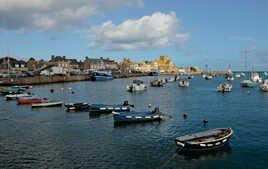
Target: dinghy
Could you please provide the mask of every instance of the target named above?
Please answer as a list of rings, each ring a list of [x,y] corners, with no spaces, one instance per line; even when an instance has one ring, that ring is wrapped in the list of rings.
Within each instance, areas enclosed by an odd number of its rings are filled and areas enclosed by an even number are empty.
[[[130,111],[122,112],[114,112],[113,110],[113,116],[114,122],[146,122],[151,121],[162,120],[163,116],[162,115],[163,113],[159,111],[159,108],[155,108],[155,110],[154,111],[142,112],[128,112]]]
[[[207,150],[219,148],[223,146],[228,143],[229,139],[233,132],[231,128],[216,128],[218,129],[209,130],[192,134],[187,135],[178,137],[175,140],[176,145],[181,148],[185,150]]]
[[[88,111],[89,109],[89,104],[87,103],[67,103],[69,104],[64,103],[64,105],[67,109],[67,111]]]
[[[32,108],[36,108],[49,107],[58,107],[62,106],[63,102],[61,101],[49,101],[47,102],[37,103],[33,103],[32,106]]]
[[[134,105],[132,105],[128,104],[128,101],[126,101],[122,104],[114,104],[116,105],[110,104],[94,104],[90,105],[90,109],[89,107],[90,112],[95,113],[112,113],[113,111],[118,112],[130,111],[130,107],[134,107]]]

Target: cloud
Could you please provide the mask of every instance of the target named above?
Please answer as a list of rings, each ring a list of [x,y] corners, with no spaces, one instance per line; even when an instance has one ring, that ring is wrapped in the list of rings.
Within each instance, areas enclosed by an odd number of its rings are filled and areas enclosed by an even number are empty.
[[[141,7],[144,5],[142,0],[0,0],[0,30],[14,30],[20,33],[34,29],[41,31],[59,30],[71,28],[74,26],[79,26],[84,24],[86,18],[91,15],[109,11],[109,10],[123,6],[136,6]]]
[[[135,20],[127,20],[118,25],[113,24],[111,20],[103,23],[102,25],[93,27],[86,31],[88,35],[91,40],[89,47],[94,48],[102,48],[105,50],[140,50],[145,49],[160,48],[170,46],[178,46],[183,43],[189,39],[190,35],[189,33],[181,33],[177,32],[182,28],[180,27],[179,20],[176,16],[175,12],[171,12],[168,14],[158,12],[153,14],[150,16],[144,16],[139,19]]]
[[[230,40],[241,41],[246,41],[251,42],[255,41],[255,39],[250,37],[246,37],[236,36],[229,36],[231,37],[226,37],[226,40]]]

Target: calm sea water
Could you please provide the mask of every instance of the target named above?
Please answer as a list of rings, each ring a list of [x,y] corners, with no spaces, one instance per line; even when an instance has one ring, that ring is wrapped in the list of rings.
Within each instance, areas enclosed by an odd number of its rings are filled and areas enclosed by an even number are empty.
[[[103,82],[80,82],[34,86],[33,91],[43,97],[70,102],[79,102],[117,104],[126,100],[135,105],[137,111],[147,110],[147,105],[159,106],[161,111],[167,112],[166,119],[160,122],[133,124],[115,125],[111,114],[98,116],[92,116],[87,112],[75,113],[65,112],[64,108],[33,109],[29,106],[18,106],[15,101],[7,101],[0,96],[0,168],[92,168],[141,169],[192,168],[224,168],[228,169],[251,168],[268,168],[268,93],[263,93],[257,88],[248,89],[240,87],[240,82],[243,78],[236,79],[232,82],[234,90],[230,93],[217,93],[216,88],[219,83],[224,81],[223,76],[209,81],[201,79],[199,75],[190,81],[190,88],[177,88],[177,82],[169,83],[163,88],[153,88],[149,87],[147,91],[142,93],[127,93],[124,87],[134,79],[119,79]],[[178,136],[200,131],[220,127],[230,127],[235,131],[228,146],[221,150],[203,153],[178,153],[174,140]],[[154,77],[141,77],[148,84]],[[188,113],[187,119],[183,119],[183,111]],[[205,127],[202,123],[203,119],[207,119],[208,123]],[[55,89],[54,94],[49,93],[51,88]],[[69,87],[74,90],[75,94],[70,93]]]

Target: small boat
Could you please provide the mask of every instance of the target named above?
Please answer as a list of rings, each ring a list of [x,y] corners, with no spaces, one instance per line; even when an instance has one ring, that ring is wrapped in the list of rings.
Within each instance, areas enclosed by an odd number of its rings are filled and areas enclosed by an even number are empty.
[[[37,103],[33,103],[32,106],[32,108],[36,108],[49,107],[58,107],[62,106],[63,102],[61,101],[49,101],[47,102]]]
[[[205,79],[208,80],[210,80],[214,77],[211,75],[205,75]]]
[[[225,92],[231,92],[232,86],[232,84],[224,83],[222,85],[221,83],[218,87],[217,85],[217,91],[220,92],[224,93]]]
[[[264,72],[263,75],[266,76],[268,75],[268,73],[266,72]]]
[[[32,94],[24,93],[20,94],[10,94],[5,96],[6,100],[16,100],[20,97],[27,96],[32,96]]]
[[[67,104],[65,103],[64,105],[67,109],[67,111],[85,111],[89,110],[89,104],[87,103],[71,103]]]
[[[152,76],[159,76],[159,75],[158,71],[153,71],[149,74]]]
[[[266,80],[268,79],[264,80],[263,84],[262,84],[259,86],[260,90],[264,92],[268,92],[268,80]]]
[[[151,121],[162,120],[163,118],[162,114],[164,114],[158,110],[160,109],[156,107],[154,111],[142,112],[132,112],[128,111],[124,112],[117,112],[113,111],[113,116],[114,122],[146,122]]]
[[[193,79],[194,77],[194,76],[190,74],[189,76],[188,74],[188,79]]]
[[[182,81],[179,81],[178,87],[189,87],[189,81],[185,80],[180,80]]]
[[[229,139],[233,132],[231,128],[216,128],[218,129],[209,130],[192,134],[187,135],[178,137],[175,140],[176,145],[181,148],[185,150],[193,151],[198,150],[207,150],[219,148],[227,144],[229,140]]]
[[[242,76],[238,73],[236,74],[235,75],[236,78],[240,78]]]
[[[133,83],[129,85],[127,85],[127,91],[132,92],[134,92],[143,91],[147,89],[147,86],[142,83],[145,83],[141,80],[133,80]]]
[[[254,87],[257,85],[250,80],[244,80],[240,82],[241,87],[250,88]]]
[[[42,101],[42,99],[38,96],[22,96],[24,97],[19,97],[18,101],[17,99],[18,103],[19,104],[26,104],[37,103],[41,103]]]
[[[242,72],[242,73],[239,74],[243,77],[247,76],[246,75],[246,74]]]
[[[231,74],[233,73],[227,73],[225,76],[225,78],[229,81],[233,81],[234,79],[233,75]]]
[[[161,80],[154,80],[150,82],[151,86],[154,87],[163,87],[164,86],[164,82]]]
[[[262,82],[262,78],[260,78],[258,73],[254,72],[251,73],[251,78],[252,82],[257,83],[261,83]]]
[[[130,107],[134,107],[134,105],[132,105],[128,104],[128,101],[124,101],[124,103],[122,104],[112,105],[114,104],[91,104],[89,108],[89,111],[95,113],[111,113],[113,111],[119,112],[130,111]]]
[[[7,88],[2,88],[2,89],[1,93],[5,95],[10,94],[20,94],[26,91],[26,89],[24,88],[13,87],[9,87]]]
[[[94,72],[93,75],[92,80],[95,81],[112,80],[113,80],[113,78],[112,74],[111,74],[107,72],[102,72],[98,71],[100,72]]]

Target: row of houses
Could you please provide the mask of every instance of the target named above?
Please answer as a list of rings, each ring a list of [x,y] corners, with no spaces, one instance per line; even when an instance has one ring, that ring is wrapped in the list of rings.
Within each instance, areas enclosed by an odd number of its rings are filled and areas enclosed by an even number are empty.
[[[149,72],[153,71],[166,72],[170,73],[173,72],[184,72],[185,70],[176,66],[167,56],[160,56],[160,58],[153,61],[132,62],[129,58],[124,58],[122,62],[117,62],[108,58],[102,58],[104,57],[96,58],[90,58],[86,56],[83,61],[78,61],[75,59],[69,59],[65,56],[59,56],[51,55],[50,60],[45,62],[43,59],[39,60],[35,60],[34,58],[30,58],[27,62],[22,60],[16,60],[15,58],[9,57],[0,58],[0,72],[7,72],[8,70],[13,71],[24,71],[28,70],[30,71],[37,72],[44,75],[63,74],[68,74],[72,72],[82,71],[89,70],[119,70],[122,72]]]

